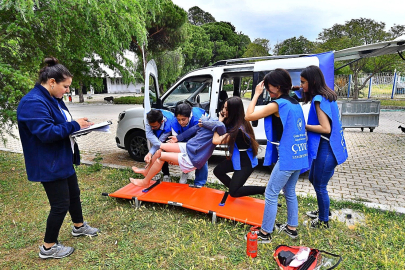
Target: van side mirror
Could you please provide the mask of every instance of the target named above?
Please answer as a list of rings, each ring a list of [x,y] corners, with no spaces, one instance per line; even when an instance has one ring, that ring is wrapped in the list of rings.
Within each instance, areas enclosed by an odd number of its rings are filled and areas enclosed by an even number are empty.
[[[197,103],[200,104],[200,95],[197,95],[196,100]]]
[[[258,120],[254,120],[256,121],[251,121],[251,123],[253,127],[257,127],[258,125]]]

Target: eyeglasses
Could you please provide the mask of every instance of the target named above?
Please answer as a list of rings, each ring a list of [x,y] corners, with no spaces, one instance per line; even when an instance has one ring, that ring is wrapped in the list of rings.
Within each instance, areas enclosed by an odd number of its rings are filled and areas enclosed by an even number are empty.
[[[154,124],[149,124],[152,130],[158,130],[161,126],[161,124],[157,124],[153,123]]]

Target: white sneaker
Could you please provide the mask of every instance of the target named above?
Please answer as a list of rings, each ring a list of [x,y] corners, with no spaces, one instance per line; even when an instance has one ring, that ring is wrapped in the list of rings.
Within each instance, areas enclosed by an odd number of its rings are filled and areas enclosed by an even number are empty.
[[[171,182],[171,178],[170,175],[164,175],[163,178],[163,182]]]
[[[179,181],[180,184],[186,184],[187,182],[187,178],[188,180],[189,173],[182,173]]]

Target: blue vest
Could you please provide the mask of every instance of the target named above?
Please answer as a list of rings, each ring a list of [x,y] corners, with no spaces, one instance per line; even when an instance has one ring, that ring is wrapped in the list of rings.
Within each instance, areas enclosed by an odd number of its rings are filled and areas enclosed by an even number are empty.
[[[167,133],[171,131],[171,125],[170,123],[175,119],[174,114],[169,111],[161,109],[158,109],[164,114],[162,115],[166,118],[166,122],[163,123],[164,125],[163,131],[162,129],[154,130],[153,131],[157,138],[159,138],[163,133]]]
[[[183,127],[179,124],[176,117],[175,116],[171,123],[171,128],[178,134],[180,134],[184,132],[190,128],[198,124],[198,122],[202,115],[205,114],[205,110],[201,108],[195,107],[193,107],[192,110],[192,116],[187,126]]]
[[[234,147],[231,160],[232,160],[233,168],[235,170],[241,170],[240,157],[240,152],[236,144],[237,143],[234,143]],[[251,145],[246,151],[249,158],[251,162],[252,168],[256,167],[258,165],[258,161],[257,156],[253,156],[253,150]],[[245,133],[246,137],[247,136],[249,135]]]
[[[276,132],[273,132],[272,125],[272,117],[271,115],[264,118],[264,123],[267,140],[267,144],[264,162],[265,167],[273,163],[277,162],[278,156],[279,158],[280,170],[286,171],[287,170],[300,170],[309,168],[307,145],[305,129],[305,120],[301,106],[298,104],[293,104],[289,101],[283,98],[280,98],[274,101],[279,105],[279,113],[283,127],[283,134],[280,142],[279,143],[279,151],[277,154],[277,149],[275,145],[270,142],[277,142],[277,137]]]
[[[316,111],[315,102],[320,102],[320,107],[322,111],[326,114],[331,121],[331,134],[329,140],[333,153],[336,159],[338,164],[342,163],[348,158],[347,147],[345,141],[338,107],[336,101],[331,102],[327,99],[320,95],[316,95],[311,102],[311,106],[309,111],[308,120],[309,125],[320,125]],[[322,134],[308,131],[308,152],[310,163],[311,164],[312,160],[316,159],[319,145]]]

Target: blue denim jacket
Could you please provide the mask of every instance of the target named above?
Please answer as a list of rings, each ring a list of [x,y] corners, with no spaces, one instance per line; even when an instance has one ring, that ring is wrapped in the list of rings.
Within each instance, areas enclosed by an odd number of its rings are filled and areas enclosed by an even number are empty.
[[[202,128],[197,125],[193,126],[183,133],[178,135],[177,138],[179,142],[186,141],[188,140],[186,147],[188,155],[194,167],[200,170],[211,156],[216,146],[216,145],[212,143],[213,135],[215,131],[220,135],[224,135],[226,131],[225,125],[221,122],[215,117],[210,118],[203,116],[201,118],[203,126]]]

